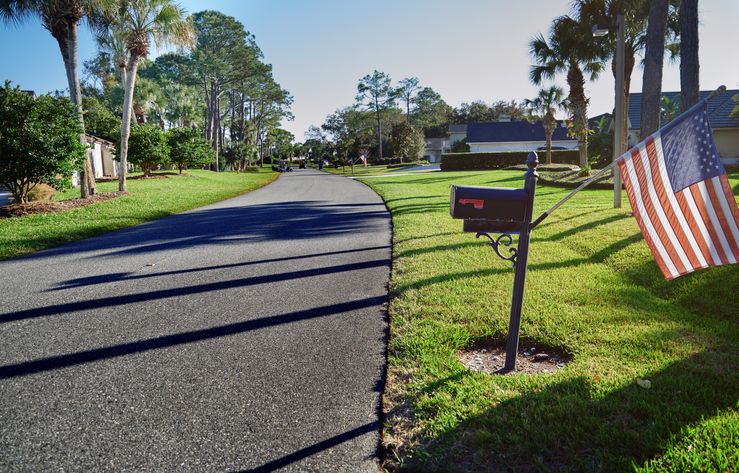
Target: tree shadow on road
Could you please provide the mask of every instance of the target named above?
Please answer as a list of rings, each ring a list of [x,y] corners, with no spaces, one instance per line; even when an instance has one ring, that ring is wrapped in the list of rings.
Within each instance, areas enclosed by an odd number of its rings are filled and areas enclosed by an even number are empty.
[[[227,207],[205,208],[171,216],[90,239],[23,257],[32,259],[68,255],[84,252],[96,252],[89,258],[97,258],[131,254],[154,253],[158,251],[182,250],[209,245],[228,245],[241,242],[278,241],[296,241],[314,238],[358,234],[375,230],[381,226],[389,224],[390,217],[383,203],[362,203],[337,205],[322,201],[298,201],[250,205],[235,204]]]

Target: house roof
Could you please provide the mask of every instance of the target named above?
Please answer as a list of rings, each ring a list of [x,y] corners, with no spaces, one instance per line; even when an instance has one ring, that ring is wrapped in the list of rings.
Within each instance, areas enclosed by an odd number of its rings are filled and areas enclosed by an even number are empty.
[[[722,94],[708,101],[707,108],[708,117],[712,128],[739,128],[739,117],[729,117],[735,105],[732,99],[733,96],[739,93],[738,89],[728,90]],[[642,93],[630,93],[629,98],[628,115],[631,129],[640,129]],[[680,96],[680,91],[675,92],[663,92],[661,96],[668,97],[672,100],[679,100]],[[706,98],[712,91],[700,91],[700,99]]]
[[[486,123],[472,123],[467,126],[467,143],[510,142],[546,141],[545,134],[542,122],[528,123],[530,122],[490,122]],[[567,136],[567,129],[564,121],[558,121],[552,137],[553,140],[569,140],[574,141],[574,139]]]

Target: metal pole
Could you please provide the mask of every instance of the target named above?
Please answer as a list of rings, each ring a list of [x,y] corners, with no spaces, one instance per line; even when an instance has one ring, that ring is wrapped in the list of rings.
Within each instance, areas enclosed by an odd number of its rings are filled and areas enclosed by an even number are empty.
[[[613,158],[614,163],[626,150],[622,138],[624,119],[624,97],[625,93],[624,86],[624,19],[622,14],[617,15],[617,46],[615,62],[616,71],[615,116],[615,124]],[[621,192],[622,190],[622,181],[619,168],[614,166],[613,171],[614,199],[614,208],[621,208],[622,204]]]
[[[505,362],[502,372],[506,373],[514,370],[518,350],[522,308],[526,274],[529,242],[530,238],[532,213],[537,180],[538,176],[536,169],[538,162],[538,155],[534,152],[530,152],[527,160],[528,170],[525,176],[525,188],[528,200],[525,211],[524,219],[520,232],[515,267],[514,283],[509,326],[509,331]]]

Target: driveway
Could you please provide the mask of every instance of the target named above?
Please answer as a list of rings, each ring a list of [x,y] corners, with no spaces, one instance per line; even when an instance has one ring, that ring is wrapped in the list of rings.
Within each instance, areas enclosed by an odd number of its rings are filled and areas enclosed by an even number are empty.
[[[385,308],[391,251],[390,217],[379,197],[359,182],[311,170],[294,171],[266,187],[240,197],[114,233],[0,263],[0,471],[277,471],[377,471],[380,397],[384,381],[386,338]]]

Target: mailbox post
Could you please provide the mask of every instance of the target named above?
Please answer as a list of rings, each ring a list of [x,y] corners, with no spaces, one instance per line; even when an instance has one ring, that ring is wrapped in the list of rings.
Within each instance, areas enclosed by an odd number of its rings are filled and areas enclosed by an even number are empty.
[[[536,171],[538,160],[536,153],[531,152],[528,156],[527,162],[528,168],[525,177],[525,187],[527,198],[524,220],[519,236],[517,256],[515,263],[515,274],[509,325],[509,331],[504,368],[504,372],[514,371],[519,343],[519,337],[523,299],[527,266],[527,261],[530,238],[532,216],[536,185],[538,175]]]
[[[536,186],[538,158],[536,153],[530,152],[527,160],[528,170],[525,175],[525,184],[523,189],[498,188],[469,186],[452,186],[451,193],[450,211],[453,218],[464,219],[464,232],[475,232],[477,237],[484,236],[490,240],[489,244],[500,258],[513,262],[515,272],[505,364],[501,372],[506,373],[514,370],[517,356],[530,234],[533,227],[531,223]],[[519,233],[518,248],[511,248],[513,240],[511,234]],[[489,233],[499,233],[496,238]],[[507,253],[500,252],[505,246]]]

